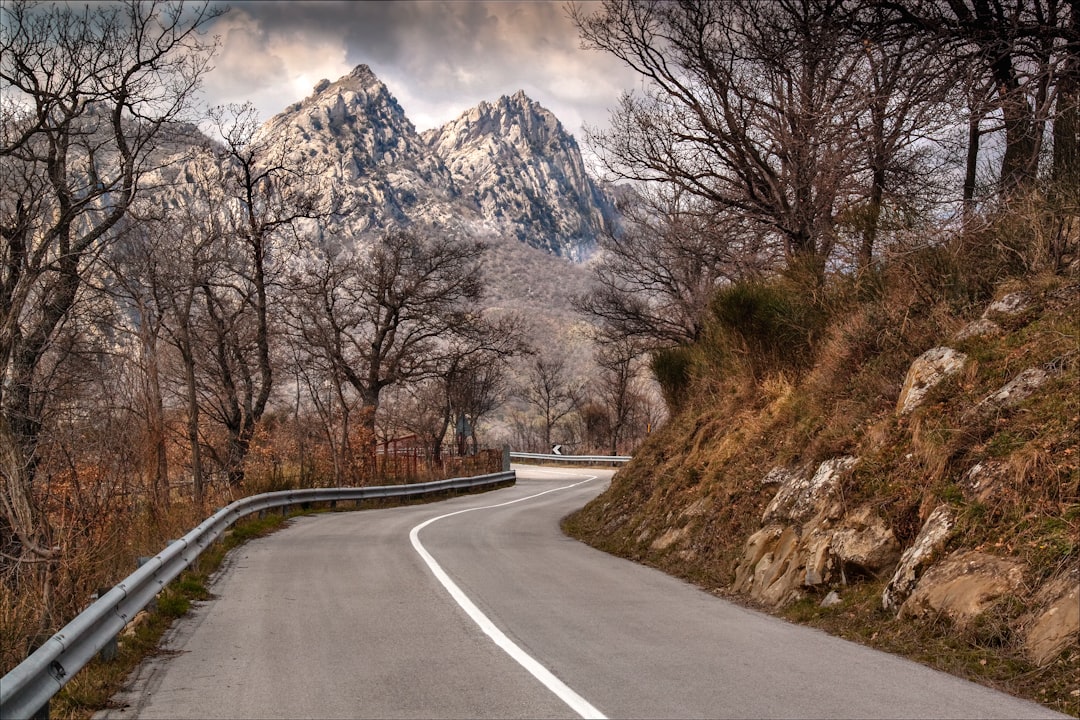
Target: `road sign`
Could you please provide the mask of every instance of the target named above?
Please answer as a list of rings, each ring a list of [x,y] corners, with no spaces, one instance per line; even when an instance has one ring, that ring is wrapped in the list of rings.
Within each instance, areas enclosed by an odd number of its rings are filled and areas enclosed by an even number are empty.
[[[552,454],[557,455],[562,455],[562,446],[558,444],[556,444],[552,446]]]

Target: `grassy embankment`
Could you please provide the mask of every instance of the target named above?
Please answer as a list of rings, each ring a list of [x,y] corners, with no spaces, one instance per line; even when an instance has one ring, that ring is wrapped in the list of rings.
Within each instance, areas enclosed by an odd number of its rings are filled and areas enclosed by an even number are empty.
[[[1058,272],[1033,272],[1023,232],[1007,225],[947,247],[907,254],[867,278],[835,278],[818,288],[784,277],[720,291],[712,305],[710,330],[702,342],[658,355],[653,366],[675,410],[671,419],[615,478],[610,489],[564,523],[567,532],[601,549],[663,569],[726,596],[748,536],[760,528],[763,510],[777,490],[760,482],[774,466],[809,467],[835,456],[852,455],[860,459],[840,489],[845,508],[869,504],[885,519],[903,548],[911,544],[931,509],[944,502],[952,507],[958,522],[945,551],[972,548],[1021,561],[1028,590],[1080,569],[1080,283],[1077,262]],[[886,576],[849,578],[850,584],[806,589],[801,599],[771,611],[853,640],[893,652],[1075,715],[1080,714],[1080,648],[1074,645],[1040,668],[1022,652],[1025,598],[1003,597],[973,622],[960,627],[947,617],[903,621],[880,607]],[[908,366],[925,350],[946,344],[969,355],[963,370],[940,384],[914,413],[899,417],[895,407]],[[1012,291],[1025,293],[1030,303],[1020,314],[999,318],[1000,335],[953,341],[954,334],[981,314],[992,300]],[[1052,369],[1050,380],[1015,408],[989,407],[981,401],[1030,366]],[[991,500],[969,500],[958,483],[974,464],[989,459],[1003,463],[1005,479]],[[821,608],[822,595],[836,589],[843,602]]]

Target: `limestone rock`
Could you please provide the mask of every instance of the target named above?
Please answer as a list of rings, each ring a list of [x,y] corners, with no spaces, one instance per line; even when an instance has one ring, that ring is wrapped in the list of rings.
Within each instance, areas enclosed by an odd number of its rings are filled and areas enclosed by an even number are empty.
[[[830,591],[822,600],[819,605],[823,608],[831,607],[842,603],[842,600],[836,591]]]
[[[685,526],[681,528],[670,528],[666,531],[658,538],[651,543],[650,549],[657,551],[661,551],[665,550],[683,538],[687,533],[689,528]]]
[[[1008,294],[996,301],[990,304],[984,312],[983,318],[989,318],[995,315],[1000,315],[1013,316],[1022,313],[1030,304],[1030,298],[1026,293],[1020,292],[1016,292]]]
[[[948,347],[936,347],[927,351],[913,361],[906,376],[897,404],[897,413],[902,415],[911,411],[920,405],[928,392],[946,378],[960,370],[967,358],[966,354]]]
[[[753,585],[754,575],[757,567],[761,560],[770,552],[785,529],[781,524],[770,524],[750,536],[747,540],[742,559],[738,564],[732,590],[738,593],[748,593]]]
[[[822,463],[812,477],[793,474],[780,488],[764,512],[762,522],[766,524],[775,521],[802,522],[825,510],[839,486],[843,473],[849,469],[857,462],[857,458],[846,456],[828,460]]]
[[[1036,593],[1033,604],[1039,608],[1029,620],[1024,637],[1024,652],[1038,667],[1053,661],[1068,645],[1080,643],[1080,578],[1075,571],[1048,583]]]
[[[815,528],[802,542],[801,555],[803,568],[802,583],[807,586],[815,586],[823,584],[831,580],[834,561],[830,551],[833,532]]]
[[[1008,466],[1003,461],[987,460],[977,464],[968,470],[959,484],[965,498],[975,502],[984,503],[999,493],[1007,477]]]
[[[971,550],[965,550],[954,553],[925,572],[914,590],[900,608],[900,617],[919,617],[935,613],[947,615],[962,627],[990,607],[1001,596],[1018,591],[1023,584],[1023,565],[1017,561]]]
[[[992,337],[1002,334],[1002,328],[995,322],[985,317],[980,319],[970,323],[963,328],[954,336],[954,340],[961,341],[973,337]]]
[[[905,550],[901,556],[897,569],[882,593],[882,605],[885,610],[897,611],[914,589],[924,568],[930,564],[942,550],[951,533],[954,523],[952,513],[948,506],[942,505],[933,510],[923,526],[913,545]]]
[[[853,570],[864,573],[875,575],[893,567],[899,559],[901,552],[900,545],[891,529],[871,506],[863,506],[845,516],[842,522],[843,526],[832,534],[831,551],[845,575]]]
[[[1000,389],[987,397],[981,402],[1007,407],[1014,406],[1034,393],[1036,389],[1045,383],[1052,374],[1044,368],[1033,367],[1026,369],[1020,373]]]
[[[138,628],[150,619],[150,613],[146,610],[140,610],[125,626],[121,632],[122,637],[133,637],[136,633]]]
[[[735,581],[732,586],[733,591],[746,594],[758,601],[778,606],[798,597],[798,590],[804,576],[804,563],[799,560],[799,536],[795,528],[773,523],[754,534],[748,539],[744,556],[737,568]]]
[[[787,485],[802,479],[803,472],[798,469],[778,466],[771,469],[760,481],[762,486],[772,485],[776,484],[783,485]]]

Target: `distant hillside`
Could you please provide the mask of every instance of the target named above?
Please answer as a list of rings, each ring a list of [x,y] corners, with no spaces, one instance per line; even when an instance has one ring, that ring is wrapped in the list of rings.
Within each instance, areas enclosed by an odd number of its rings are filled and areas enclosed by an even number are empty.
[[[568,531],[602,549],[662,568],[723,594],[1036,700],[1075,715],[1080,709],[1080,649],[1077,642],[1080,605],[1080,278],[1076,262],[1065,275],[1021,275],[1005,280],[980,246],[954,256],[934,248],[896,262],[871,281],[838,280],[815,295],[783,279],[719,293],[708,339],[657,358],[667,393],[680,403],[674,417],[616,476],[610,489],[566,522]],[[738,306],[742,322],[724,321],[725,308]],[[776,308],[803,308],[796,318]]]

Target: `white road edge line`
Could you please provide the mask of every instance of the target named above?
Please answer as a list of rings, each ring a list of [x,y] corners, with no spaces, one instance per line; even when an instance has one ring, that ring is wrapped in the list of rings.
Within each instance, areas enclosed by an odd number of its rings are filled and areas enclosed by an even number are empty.
[[[448,575],[420,542],[418,535],[421,530],[438,520],[471,511],[501,507],[532,499],[550,493],[575,487],[597,478],[591,475],[585,480],[565,486],[551,489],[525,497],[499,504],[470,508],[449,513],[430,519],[412,528],[409,534],[412,545],[434,575],[458,604],[480,628],[488,636],[502,649],[582,718],[600,720],[606,720],[606,716],[505,635],[464,593]]]

